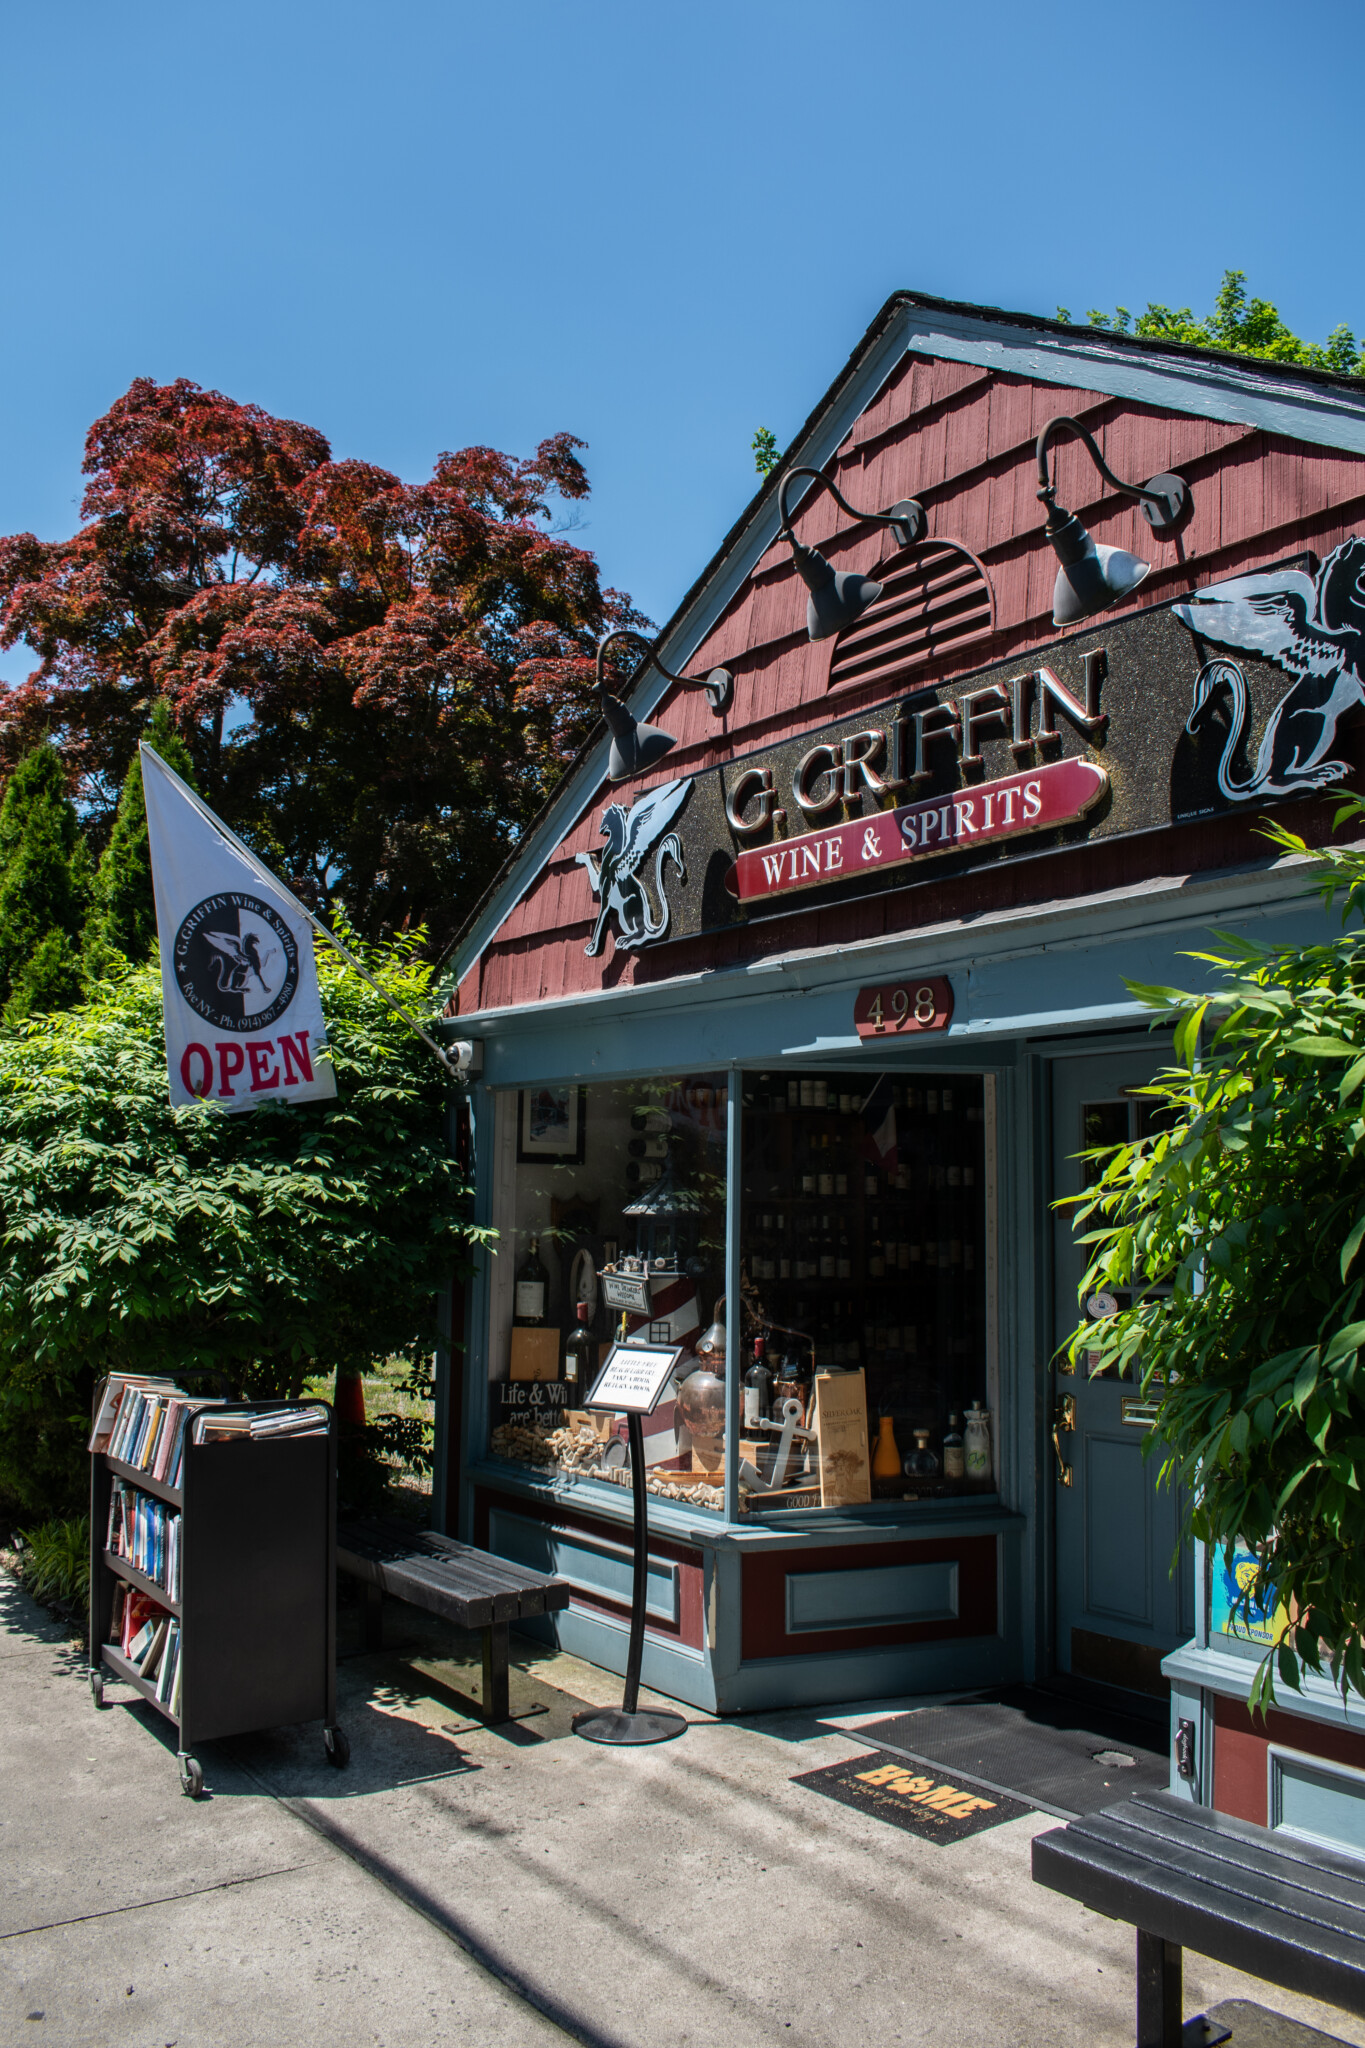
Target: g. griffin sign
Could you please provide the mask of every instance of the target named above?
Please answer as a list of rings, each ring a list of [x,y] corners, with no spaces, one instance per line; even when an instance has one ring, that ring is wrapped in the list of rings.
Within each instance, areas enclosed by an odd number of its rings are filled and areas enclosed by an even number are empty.
[[[605,854],[597,882],[602,907],[589,952],[600,951],[609,914],[621,925],[617,945],[632,949],[783,914],[796,898],[838,904],[925,879],[946,880],[990,864],[1222,816],[1340,782],[1350,771],[1335,738],[1340,713],[1365,700],[1365,678],[1353,666],[1365,630],[1346,632],[1349,593],[1365,586],[1365,541],[1353,539],[1318,566],[1304,558],[1082,631],[1036,652],[802,730],[687,779],[636,791],[629,816],[617,806],[602,813],[601,835],[624,848],[608,880]],[[645,876],[657,811],[667,831]],[[1302,663],[1319,661],[1305,681]]]

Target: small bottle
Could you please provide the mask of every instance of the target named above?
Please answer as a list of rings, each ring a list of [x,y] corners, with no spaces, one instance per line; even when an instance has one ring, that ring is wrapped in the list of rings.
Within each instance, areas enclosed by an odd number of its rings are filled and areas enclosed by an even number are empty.
[[[875,1198],[878,1193],[878,1183],[875,1170],[870,1163],[864,1166],[864,1197]]]
[[[960,1417],[957,1412],[951,1412],[948,1419],[948,1428],[944,1436],[942,1446],[942,1465],[944,1480],[961,1485],[965,1477],[965,1453]]]
[[[871,1466],[872,1476],[879,1480],[894,1480],[901,1475],[901,1455],[895,1438],[892,1415],[883,1413],[879,1419],[877,1444],[874,1449]]]
[[[589,1325],[591,1312],[587,1301],[580,1301],[576,1308],[576,1326],[567,1339],[564,1360],[564,1378],[569,1388],[571,1406],[585,1395],[591,1376],[593,1346]]]
[[[515,1278],[514,1303],[514,1325],[522,1327],[536,1327],[544,1324],[549,1274],[539,1256],[539,1236],[532,1236],[526,1258],[518,1269]]]
[[[772,1375],[766,1363],[766,1341],[760,1336],[754,1339],[754,1358],[744,1378],[744,1423],[746,1428],[756,1427],[759,1422],[770,1418]]]
[[[905,1458],[903,1469],[906,1478],[921,1483],[937,1478],[939,1470],[939,1459],[929,1447],[929,1429],[917,1427],[913,1432],[915,1447]]]
[[[852,1255],[850,1241],[846,1231],[840,1233],[836,1255],[836,1277],[840,1279],[852,1279]]]
[[[964,1435],[964,1460],[966,1481],[969,1486],[984,1490],[993,1484],[991,1445],[990,1412],[982,1407],[978,1398],[966,1413]]]

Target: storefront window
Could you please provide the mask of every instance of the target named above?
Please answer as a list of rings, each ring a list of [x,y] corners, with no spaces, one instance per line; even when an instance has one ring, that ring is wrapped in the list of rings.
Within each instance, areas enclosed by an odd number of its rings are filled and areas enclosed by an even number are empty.
[[[990,1489],[994,1482],[988,1411],[984,1085],[979,1077],[950,1074],[903,1077],[784,1071],[745,1076],[742,1194],[742,1323],[745,1354],[740,1476],[742,1501],[748,1512],[853,1505],[875,1499],[928,1499]]]
[[[492,1265],[489,1452],[558,1483],[628,1484],[626,1420],[586,1411],[585,1396],[612,1340],[678,1344],[678,1373],[644,1427],[649,1491],[668,1500],[718,1513],[724,1505],[727,1329],[739,1339],[740,1434],[732,1448],[743,1515],[986,1493],[995,1485],[989,1406],[985,1082],[968,1074],[864,1075],[781,1071],[743,1077],[738,1301],[725,1311],[727,1084],[717,1075],[513,1091],[499,1097],[498,1254]]]
[[[725,1395],[723,1350],[727,1091],[723,1076],[701,1075],[639,1083],[531,1088],[498,1097],[497,1256],[492,1263],[489,1448],[494,1456],[564,1482],[629,1484],[625,1418],[589,1414],[582,1405],[597,1367],[615,1337],[683,1345],[679,1375],[644,1426],[649,1491],[666,1499],[718,1512],[723,1504]]]

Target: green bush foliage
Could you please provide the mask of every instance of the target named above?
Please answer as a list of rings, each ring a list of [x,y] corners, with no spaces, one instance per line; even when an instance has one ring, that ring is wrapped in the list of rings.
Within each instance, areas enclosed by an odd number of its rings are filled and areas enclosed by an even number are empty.
[[[93,1380],[111,1368],[158,1372],[236,1397],[296,1397],[307,1377],[397,1354],[419,1365],[433,1350],[435,1294],[486,1233],[469,1223],[467,1189],[445,1143],[447,1078],[431,1054],[381,1000],[328,949],[319,948],[319,979],[339,1089],[335,1103],[272,1104],[231,1117],[208,1103],[172,1110],[168,1099],[157,964],[122,970],[96,987],[86,1005],[39,1018],[0,1039],[0,1492],[23,1512],[68,1513],[78,1502]],[[428,1011],[432,969],[420,959],[421,933],[371,949],[348,937],[382,985],[416,1015]]]
[[[84,973],[93,980],[105,975],[119,959],[138,964],[148,959],[157,938],[148,831],[139,755],[134,755],[124,780],[111,834],[96,873],[92,905],[84,929],[82,947]],[[144,736],[158,754],[190,787],[197,787],[188,748],[175,729],[169,705],[164,699],[157,699]]]
[[[1133,986],[1153,1009],[1178,1016],[1174,1062],[1147,1091],[1165,1128],[1138,1142],[1095,1154],[1102,1178],[1079,1202],[1093,1254],[1083,1289],[1135,1290],[1131,1307],[1073,1334],[1071,1352],[1099,1347],[1105,1367],[1135,1363],[1145,1393],[1160,1400],[1151,1446],[1164,1450],[1163,1480],[1186,1485],[1191,1533],[1226,1550],[1239,1538],[1256,1559],[1256,1576],[1241,1592],[1242,1614],[1281,1602],[1293,1625],[1256,1674],[1253,1703],[1272,1701],[1276,1676],[1294,1691],[1326,1662],[1341,1690],[1365,1693],[1365,1065],[1365,931],[1357,925],[1329,944],[1274,948],[1217,934],[1223,952],[1197,955],[1215,970],[1213,994]],[[1346,921],[1365,909],[1365,853],[1339,847],[1326,852],[1325,901],[1343,896]],[[1284,852],[1305,853],[1304,841],[1276,826],[1266,833]],[[1353,798],[1338,812],[1338,823],[1365,816],[1365,806]]]
[[[1153,301],[1137,317],[1121,305],[1111,314],[1093,308],[1086,314],[1089,325],[1115,332],[1216,349],[1353,376],[1365,375],[1365,355],[1350,328],[1342,323],[1332,330],[1323,344],[1306,342],[1292,333],[1271,301],[1248,296],[1245,271],[1229,270],[1224,273],[1212,313],[1201,319],[1188,307],[1174,309]],[[1058,318],[1069,321],[1072,315],[1059,306]]]
[[[83,1614],[87,1608],[89,1596],[89,1524],[86,1515],[62,1519],[54,1519],[19,1534],[20,1571],[27,1590],[41,1602],[59,1602]]]
[[[91,863],[67,789],[66,772],[55,750],[45,741],[33,746],[19,763],[0,806],[0,999],[8,1025],[74,1001],[81,989],[79,943],[92,889]]]

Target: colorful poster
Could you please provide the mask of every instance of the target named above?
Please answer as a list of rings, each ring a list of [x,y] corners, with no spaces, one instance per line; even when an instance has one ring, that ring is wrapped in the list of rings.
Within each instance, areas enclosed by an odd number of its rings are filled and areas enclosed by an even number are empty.
[[[1238,1608],[1238,1601],[1256,1577],[1256,1559],[1239,1541],[1228,1555],[1221,1546],[1213,1550],[1211,1560],[1211,1582],[1210,1633],[1271,1647],[1278,1642],[1289,1626],[1289,1616],[1283,1605],[1272,1595],[1269,1604],[1257,1601],[1248,1608]]]

